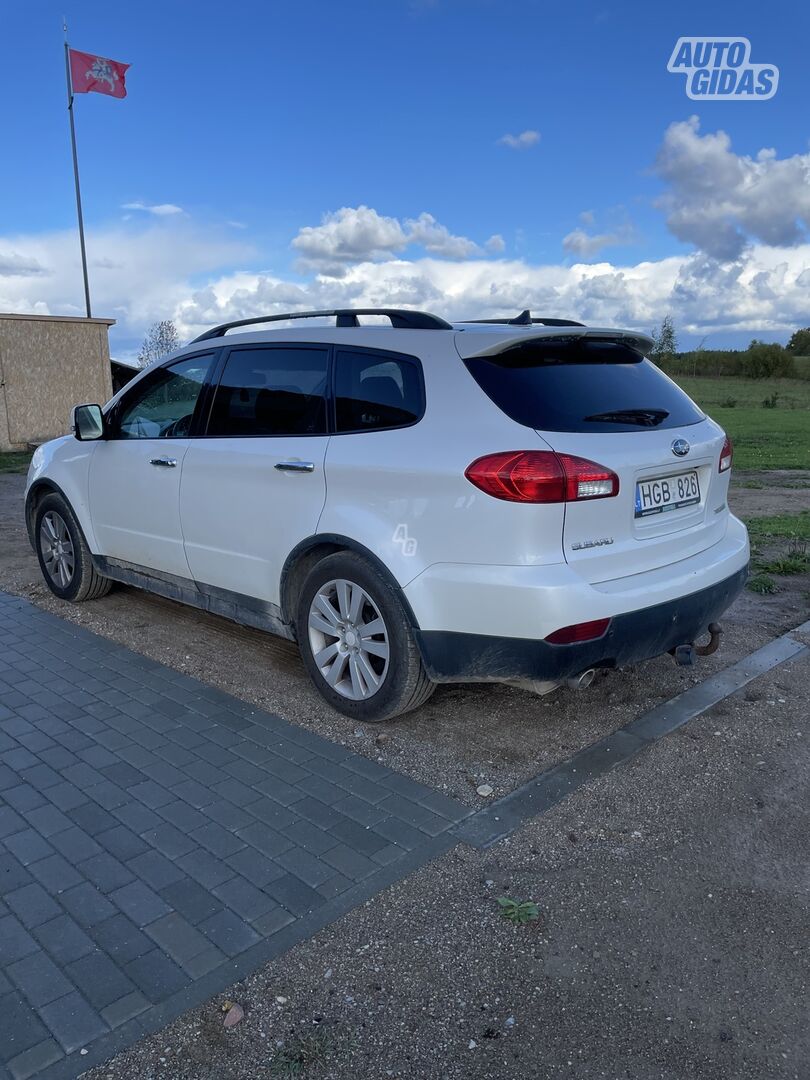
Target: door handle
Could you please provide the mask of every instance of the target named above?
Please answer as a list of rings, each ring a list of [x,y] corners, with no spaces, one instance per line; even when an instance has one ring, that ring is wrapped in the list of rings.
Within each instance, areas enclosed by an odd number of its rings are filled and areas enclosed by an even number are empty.
[[[176,459],[168,458],[154,458],[150,460],[150,464],[154,466],[167,467],[176,467],[177,463]]]
[[[316,465],[312,462],[294,460],[292,461],[282,461],[275,464],[274,468],[281,471],[298,472],[304,472],[309,473],[313,472]]]

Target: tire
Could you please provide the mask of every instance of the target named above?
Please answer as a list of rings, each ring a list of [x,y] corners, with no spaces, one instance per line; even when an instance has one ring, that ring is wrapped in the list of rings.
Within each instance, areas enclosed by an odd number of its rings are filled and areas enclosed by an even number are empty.
[[[396,717],[421,706],[436,689],[425,672],[407,614],[395,588],[360,556],[352,552],[339,552],[328,556],[316,564],[305,579],[298,601],[296,624],[299,647],[304,663],[316,689],[333,708],[357,721],[376,723]],[[363,635],[356,630],[373,624],[378,628]]]
[[[108,593],[113,583],[96,571],[82,531],[70,506],[62,496],[52,492],[43,498],[36,510],[34,531],[35,547],[44,579],[51,591],[60,599],[76,602],[100,598]]]

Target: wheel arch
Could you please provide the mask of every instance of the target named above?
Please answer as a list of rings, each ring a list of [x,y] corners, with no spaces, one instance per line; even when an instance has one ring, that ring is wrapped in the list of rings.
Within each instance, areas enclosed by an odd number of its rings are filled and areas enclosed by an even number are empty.
[[[290,552],[281,571],[280,584],[280,603],[284,622],[289,624],[295,633],[295,610],[298,596],[306,576],[317,563],[329,555],[345,550],[360,555],[379,573],[396,592],[412,628],[418,631],[419,625],[412,608],[396,578],[382,560],[365,546],[342,534],[323,533],[309,537],[302,541]]]
[[[49,494],[57,494],[64,499],[73,512],[75,518],[76,513],[69,499],[61,487],[51,479],[43,478],[34,481],[26,493],[25,502],[25,518],[29,541],[32,549],[36,551],[35,538],[35,520],[38,507],[42,500]]]

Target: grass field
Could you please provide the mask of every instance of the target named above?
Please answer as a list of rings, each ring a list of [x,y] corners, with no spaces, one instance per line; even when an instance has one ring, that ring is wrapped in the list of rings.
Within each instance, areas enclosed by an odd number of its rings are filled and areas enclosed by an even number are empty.
[[[0,451],[0,473],[26,473],[31,459],[31,452],[6,452]]]
[[[771,468],[810,469],[810,380],[796,379],[757,380],[738,377],[676,377],[676,381],[714,419],[726,430],[733,440],[735,452],[734,465],[741,469]],[[761,403],[775,394],[775,407],[765,408]]]

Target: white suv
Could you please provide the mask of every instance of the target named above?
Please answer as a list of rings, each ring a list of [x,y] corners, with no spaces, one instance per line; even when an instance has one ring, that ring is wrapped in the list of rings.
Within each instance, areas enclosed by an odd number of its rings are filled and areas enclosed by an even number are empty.
[[[439,682],[499,680],[544,690],[568,680],[588,681],[593,668],[626,665],[677,649],[688,661],[692,644],[730,604],[745,582],[749,557],[746,529],[727,507],[732,448],[724,432],[645,356],[651,340],[639,333],[521,315],[511,321],[453,324],[421,312],[378,309],[281,314],[218,326],[136,377],[103,408],[87,404],[74,409],[74,433],[38,448],[28,476],[25,516],[47,585],[62,599],[79,601],[100,596],[120,580],[296,640],[315,686],[333,707],[358,720],[381,721],[421,705]],[[392,325],[362,325],[356,316],[385,315]],[[305,329],[289,327],[289,320],[318,318]]]

